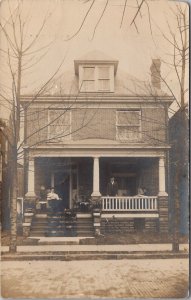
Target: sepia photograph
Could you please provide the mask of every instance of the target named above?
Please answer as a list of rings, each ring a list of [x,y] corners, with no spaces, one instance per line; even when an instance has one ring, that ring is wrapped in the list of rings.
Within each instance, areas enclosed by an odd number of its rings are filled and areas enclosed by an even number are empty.
[[[167,0],[0,0],[0,164],[1,284],[1,299],[186,299],[190,297],[189,258],[190,209],[189,196],[189,25],[189,3],[185,1]]]

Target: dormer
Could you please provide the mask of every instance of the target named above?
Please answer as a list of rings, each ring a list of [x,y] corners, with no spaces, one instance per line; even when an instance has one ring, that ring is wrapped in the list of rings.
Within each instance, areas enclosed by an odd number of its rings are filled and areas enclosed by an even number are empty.
[[[78,60],[74,60],[75,73],[79,79],[79,92],[92,92],[96,93],[98,92],[103,93],[107,93],[114,92],[114,77],[117,71],[118,61],[111,59],[107,57],[102,53],[95,51],[97,52],[92,52],[88,54],[84,57]]]

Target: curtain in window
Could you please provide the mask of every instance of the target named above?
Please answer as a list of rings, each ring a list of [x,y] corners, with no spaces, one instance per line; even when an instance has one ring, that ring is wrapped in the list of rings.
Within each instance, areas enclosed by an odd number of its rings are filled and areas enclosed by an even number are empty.
[[[118,111],[117,114],[117,125],[118,139],[123,140],[129,140],[134,141],[139,139],[140,137],[140,112],[138,111]]]
[[[121,140],[127,140],[134,141],[139,139],[139,127],[135,126],[136,127],[130,126],[127,127],[123,126],[122,127],[118,127],[118,139]]]

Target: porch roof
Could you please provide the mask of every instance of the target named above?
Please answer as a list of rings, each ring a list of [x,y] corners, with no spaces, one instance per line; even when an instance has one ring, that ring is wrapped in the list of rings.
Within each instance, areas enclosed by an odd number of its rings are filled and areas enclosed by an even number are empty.
[[[164,156],[165,152],[171,147],[167,144],[159,145],[151,145],[140,143],[130,145],[126,143],[120,143],[120,145],[117,141],[102,139],[88,139],[84,140],[72,141],[67,144],[49,144],[36,147],[33,149],[29,149],[30,154],[37,157],[44,157],[42,156],[49,157],[91,157],[95,156],[106,157],[157,157]]]

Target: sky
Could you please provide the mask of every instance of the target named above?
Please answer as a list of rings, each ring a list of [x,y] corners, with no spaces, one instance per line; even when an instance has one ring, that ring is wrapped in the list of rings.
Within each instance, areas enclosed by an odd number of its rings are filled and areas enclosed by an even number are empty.
[[[141,80],[150,80],[150,67],[153,58],[159,58],[168,62],[172,63],[173,46],[163,37],[163,33],[170,39],[170,31],[176,35],[178,42],[180,42],[175,14],[177,3],[188,10],[188,4],[181,2],[162,0],[148,0],[142,6],[136,18],[136,26],[132,23],[137,11],[137,3],[141,4],[141,1],[131,0],[127,0],[127,6],[125,6],[125,0],[94,0],[96,1],[78,0],[10,0],[1,2],[1,25],[9,32],[10,28],[9,23],[11,21],[10,10],[14,16],[17,10],[18,2],[22,10],[22,17],[25,23],[25,37],[24,42],[27,46],[37,34],[45,19],[47,19],[39,37],[30,50],[31,54],[25,57],[26,63],[26,67],[32,65],[32,67],[25,70],[22,79],[22,91],[24,94],[32,92],[35,88],[47,80],[55,73],[62,62],[62,64],[57,75],[63,74],[66,70],[74,70],[73,61],[91,51],[98,50],[115,59],[119,60],[119,68]],[[176,95],[179,96],[179,91],[176,73],[169,65],[162,63],[161,72]],[[6,89],[12,86],[7,66],[7,60],[5,55],[1,51],[0,56],[1,69],[0,76],[0,86],[6,86]],[[6,47],[6,43],[1,31],[0,38],[1,48]],[[19,35],[19,26],[16,30],[16,35]],[[166,92],[166,87],[163,83],[162,87]],[[177,109],[175,105],[173,109]]]

